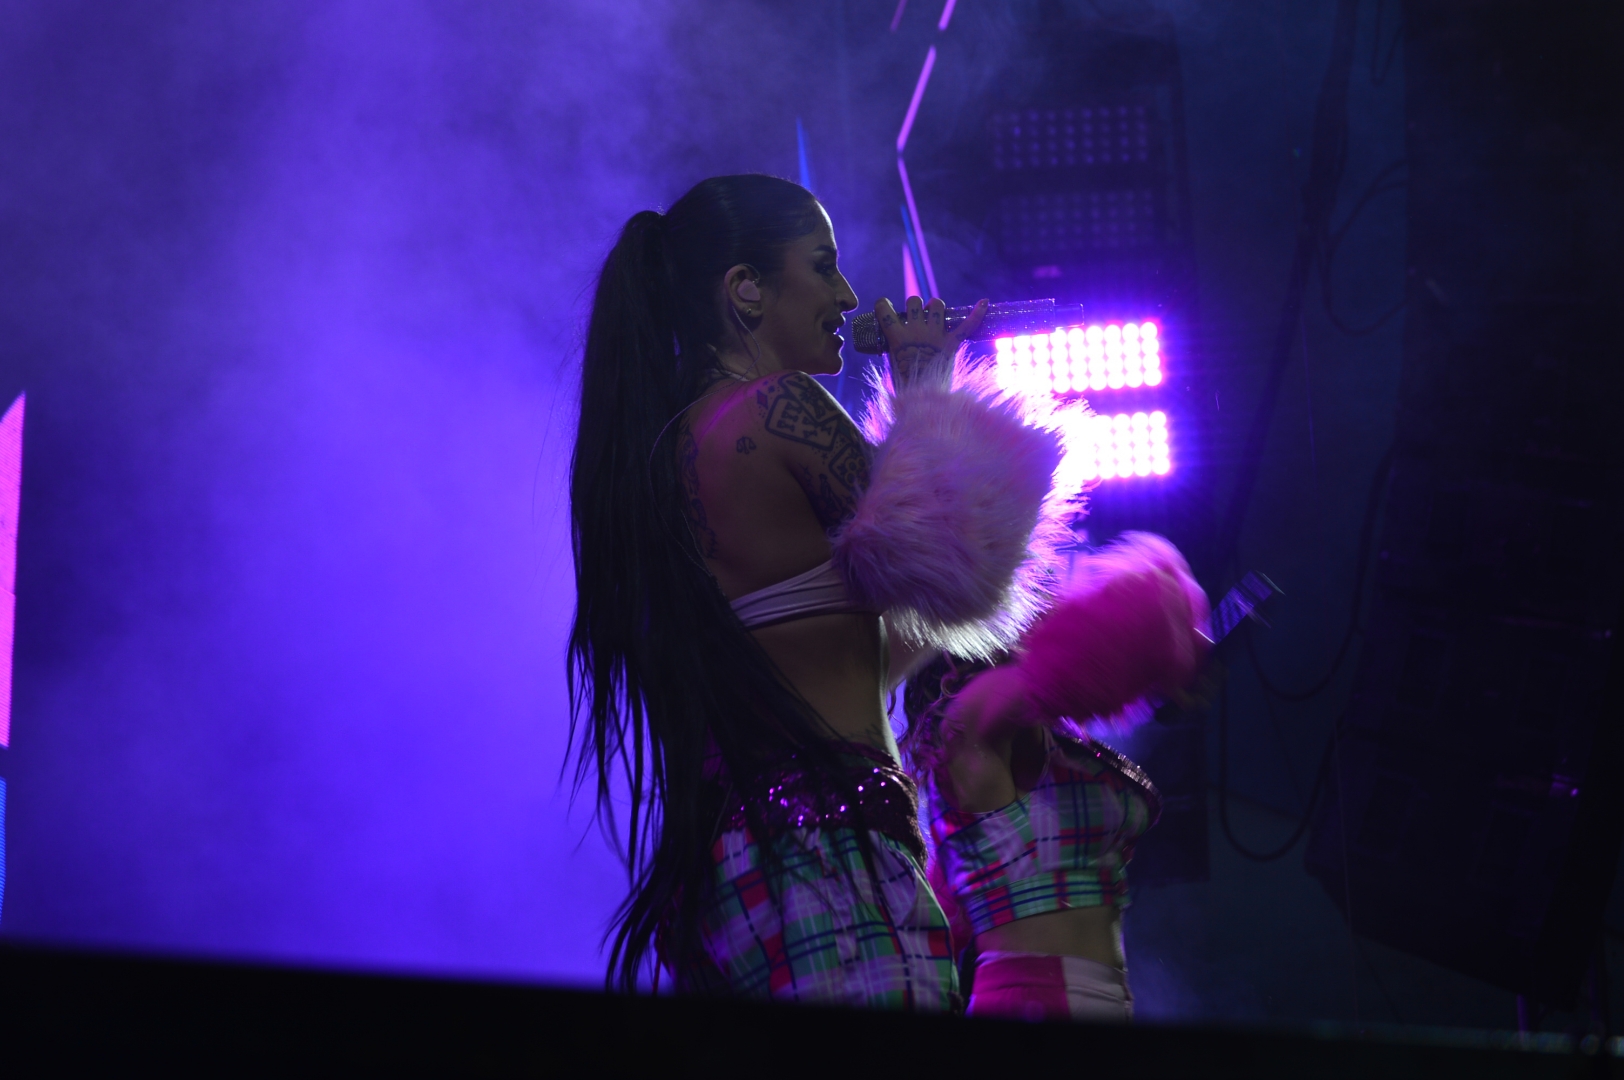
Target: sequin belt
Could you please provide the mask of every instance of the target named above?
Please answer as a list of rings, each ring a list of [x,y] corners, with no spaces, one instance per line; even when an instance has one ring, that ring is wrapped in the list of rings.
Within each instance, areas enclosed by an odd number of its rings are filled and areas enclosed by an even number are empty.
[[[731,786],[722,812],[722,829],[729,830],[747,828],[747,797],[763,825],[772,833],[798,829],[856,828],[876,831],[905,846],[923,863],[926,849],[919,823],[917,785],[887,753],[857,744],[843,744],[837,749],[844,784],[832,784],[825,770],[812,768],[793,754],[785,763],[757,777],[748,796],[739,785]]]

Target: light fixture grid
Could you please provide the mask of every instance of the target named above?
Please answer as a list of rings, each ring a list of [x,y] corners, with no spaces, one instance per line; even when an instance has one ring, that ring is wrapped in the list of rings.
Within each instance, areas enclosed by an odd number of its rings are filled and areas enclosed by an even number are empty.
[[[1069,398],[1076,395],[1123,390],[1153,389],[1165,381],[1159,325],[1153,319],[1057,327],[1053,332],[999,337],[993,340],[995,379],[1000,388],[1025,396]],[[1127,412],[1100,412],[1066,422],[1067,457],[1076,455],[1081,478],[1088,481],[1166,476],[1172,469],[1170,425],[1166,412],[1159,408]]]

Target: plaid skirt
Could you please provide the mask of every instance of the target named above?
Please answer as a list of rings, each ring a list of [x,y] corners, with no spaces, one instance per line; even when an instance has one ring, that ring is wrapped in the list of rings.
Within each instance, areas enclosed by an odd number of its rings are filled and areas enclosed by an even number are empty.
[[[779,864],[768,878],[760,845],[746,828],[722,832],[713,849],[714,890],[701,924],[704,949],[726,991],[737,996],[808,1003],[922,1011],[960,1011],[962,1007],[947,921],[916,857],[903,844],[879,832],[869,832],[874,858],[873,875],[864,861],[854,828],[832,828],[786,830],[771,839]]]

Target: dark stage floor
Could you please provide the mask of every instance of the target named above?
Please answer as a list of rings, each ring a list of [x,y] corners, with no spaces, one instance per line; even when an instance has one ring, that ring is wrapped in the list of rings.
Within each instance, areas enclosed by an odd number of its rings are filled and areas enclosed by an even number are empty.
[[[236,1073],[261,1069],[335,1069],[389,1072],[526,1073],[608,1076],[666,1073],[725,1075],[764,1068],[772,1075],[965,1075],[1004,1068],[1098,1071],[1124,1077],[1624,1077],[1618,1059],[1558,1036],[1538,1036],[1521,1047],[1514,1032],[1408,1031],[1402,1037],[1325,1025],[1295,1030],[1210,1029],[1142,1024],[1130,1028],[1027,1024],[664,998],[630,998],[530,986],[322,972],[112,956],[10,947],[0,950],[0,1043],[6,1063],[28,1061],[57,1072],[73,1067],[205,1068]]]

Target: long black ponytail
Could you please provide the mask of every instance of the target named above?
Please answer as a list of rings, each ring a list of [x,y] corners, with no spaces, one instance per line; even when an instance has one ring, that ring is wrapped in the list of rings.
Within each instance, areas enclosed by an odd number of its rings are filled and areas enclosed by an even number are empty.
[[[664,214],[641,211],[628,220],[599,275],[584,351],[580,417],[569,482],[578,605],[569,641],[571,740],[577,744],[576,784],[594,777],[600,821],[619,844],[631,878],[631,892],[613,923],[608,985],[632,990],[660,947],[661,960],[682,973],[699,956],[699,921],[721,806],[715,784],[707,783],[707,754],[718,754],[723,775],[746,779],[790,753],[835,775],[838,770],[822,719],[780,678],[769,658],[739,622],[703,561],[683,513],[674,428],[718,372],[717,348],[726,334],[719,285],[730,266],[749,263],[768,281],[783,267],[785,245],[815,229],[821,212],[809,191],[768,175],[712,177],[690,190]],[[617,823],[611,796],[617,774],[625,780],[626,821]]]

